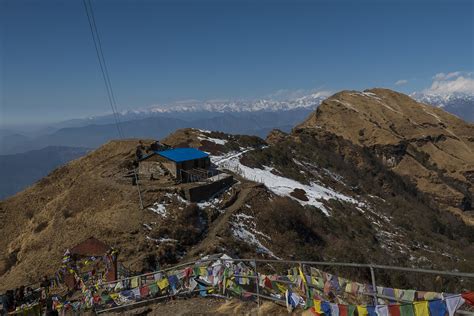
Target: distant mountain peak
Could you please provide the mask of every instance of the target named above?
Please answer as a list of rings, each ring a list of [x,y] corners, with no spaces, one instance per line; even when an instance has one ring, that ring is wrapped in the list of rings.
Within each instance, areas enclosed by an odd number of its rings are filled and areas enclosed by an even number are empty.
[[[441,94],[437,94],[426,92],[415,92],[410,95],[411,97],[420,102],[432,105],[438,107],[442,108],[446,111],[456,115],[464,120],[471,122],[474,122],[474,93],[461,93]]]
[[[437,94],[426,92],[415,92],[409,95],[420,102],[422,102],[441,107],[447,106],[445,105],[452,102],[461,101],[474,102],[474,94],[462,93],[441,94]]]

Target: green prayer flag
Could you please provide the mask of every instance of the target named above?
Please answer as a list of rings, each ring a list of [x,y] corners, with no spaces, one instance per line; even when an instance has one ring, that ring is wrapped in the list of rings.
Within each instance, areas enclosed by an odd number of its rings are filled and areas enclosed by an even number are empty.
[[[356,310],[356,306],[354,305],[348,305],[348,316],[354,316],[355,310]]]
[[[307,287],[307,296],[306,303],[304,309],[308,309],[314,306],[314,300],[312,298],[313,296],[311,288]]]
[[[149,285],[149,289],[151,294],[153,295],[157,293],[158,293],[159,289],[158,291],[158,287],[156,283],[153,283]]]
[[[413,305],[411,304],[402,304],[404,305],[400,305],[400,316],[414,316],[414,314]]]
[[[236,293],[236,294],[240,296],[242,293],[243,289],[235,284],[233,285],[235,286],[232,286],[231,290]]]

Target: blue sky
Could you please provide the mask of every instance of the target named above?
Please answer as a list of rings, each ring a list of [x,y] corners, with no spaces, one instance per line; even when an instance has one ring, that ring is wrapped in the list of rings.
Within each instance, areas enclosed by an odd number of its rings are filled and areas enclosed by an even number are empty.
[[[474,67],[474,1],[468,1],[229,1],[193,1],[93,0],[97,22],[110,74],[120,110],[188,99],[250,99],[271,96],[279,92],[354,89],[386,87],[408,92],[428,89],[433,83],[435,74],[458,72],[471,81]],[[40,123],[109,112],[109,108],[82,0],[52,1],[0,0],[1,40],[0,70],[1,120],[2,125],[22,123]]]

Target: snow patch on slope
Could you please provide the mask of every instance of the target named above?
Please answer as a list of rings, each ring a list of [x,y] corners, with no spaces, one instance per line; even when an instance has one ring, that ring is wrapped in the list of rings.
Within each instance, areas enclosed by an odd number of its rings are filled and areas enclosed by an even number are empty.
[[[148,208],[150,210],[154,212],[160,216],[164,218],[166,218],[168,214],[167,215],[166,205],[163,203],[161,203],[155,202],[152,206]]]
[[[225,145],[227,142],[227,140],[214,138],[208,137],[198,136],[198,139],[202,141],[203,140],[207,141],[212,142],[219,145]]]
[[[269,189],[277,195],[289,197],[297,201],[302,205],[311,205],[321,209],[329,217],[330,213],[323,203],[323,201],[327,201],[333,199],[357,205],[359,207],[365,207],[365,203],[358,201],[351,197],[335,191],[331,189],[315,183],[311,183],[310,185],[306,185],[294,180],[277,175],[271,172],[275,169],[265,166],[264,169],[252,168],[246,166],[240,163],[239,157],[247,151],[239,152],[227,156],[213,157],[211,159],[218,167],[230,170],[252,181],[263,183]],[[296,188],[304,190],[309,201],[302,201],[293,197],[289,194]]]
[[[246,242],[248,244],[256,247],[257,252],[263,253],[268,255],[276,259],[282,259],[275,255],[271,250],[266,247],[259,241],[258,236],[269,241],[272,239],[269,236],[261,232],[256,229],[256,225],[254,217],[246,214],[241,213],[233,216],[233,221],[230,223],[232,227],[232,232],[235,238],[242,241]]]

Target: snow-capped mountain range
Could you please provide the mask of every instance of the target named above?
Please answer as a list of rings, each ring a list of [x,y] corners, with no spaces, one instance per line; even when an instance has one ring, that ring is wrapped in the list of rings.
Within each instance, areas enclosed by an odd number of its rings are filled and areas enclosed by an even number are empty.
[[[474,102],[474,94],[457,93],[444,95],[438,95],[419,92],[416,92],[409,95],[420,102],[426,103],[437,106],[441,107],[445,107],[447,105],[451,103],[458,102]]]
[[[236,113],[266,111],[270,112],[285,111],[299,109],[316,108],[323,100],[329,96],[329,93],[325,92],[318,92],[309,95],[294,99],[281,101],[269,99],[264,99],[248,101],[244,100],[230,101],[224,100],[198,101],[196,100],[176,102],[166,106],[158,105],[152,106],[148,108],[139,110],[124,111],[120,114],[125,115],[133,113],[137,114],[142,113],[162,113],[185,112],[209,112],[222,113],[231,112]]]
[[[294,99],[286,100],[261,99],[257,100],[220,100],[202,101],[194,100],[177,102],[166,105],[155,105],[148,108],[122,111],[120,114],[124,117],[133,116],[144,116],[175,113],[195,113],[200,112],[223,113],[238,113],[259,112],[263,111],[268,112],[275,112],[302,109],[314,109],[325,99],[331,95],[327,92],[318,92]],[[419,92],[415,92],[409,95],[420,102],[444,108],[447,111],[459,116],[468,121],[474,121],[474,94],[454,93],[456,94],[438,95]]]
[[[307,115],[318,107],[321,102],[333,93],[325,91],[310,94],[297,98],[285,100],[278,100],[269,98],[265,99],[251,100],[215,100],[203,101],[195,100],[181,101],[168,104],[153,105],[145,108],[137,109],[130,109],[119,112],[119,118],[121,122],[154,117],[167,117],[188,120],[186,121],[205,118],[209,119],[221,115],[247,116],[252,114],[263,115],[269,112],[277,114],[292,116],[294,112],[298,112],[298,117]],[[474,122],[474,94],[457,94],[438,95],[421,92],[416,92],[409,95],[418,101],[435,106],[441,107],[448,112],[452,113],[469,122]],[[106,124],[115,122],[113,114],[104,114],[81,119],[72,120],[60,123],[57,127],[73,127],[84,126],[90,124]]]
[[[470,122],[474,122],[474,94],[458,93],[440,95],[418,92],[410,94],[411,97],[420,102],[443,108],[447,112],[454,114],[466,121]]]

